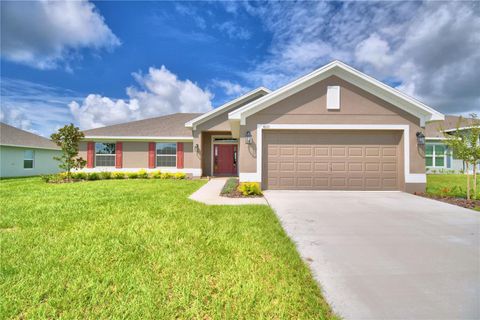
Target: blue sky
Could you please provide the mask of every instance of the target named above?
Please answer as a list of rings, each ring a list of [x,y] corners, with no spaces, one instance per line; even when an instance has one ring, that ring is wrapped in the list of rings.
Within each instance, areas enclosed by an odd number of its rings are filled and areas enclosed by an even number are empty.
[[[1,55],[1,120],[46,136],[65,123],[73,122],[84,129],[176,112],[204,112],[260,85],[274,89],[335,59],[339,59],[403,91],[448,114],[466,114],[480,111],[480,74],[480,11],[478,3],[366,2],[359,3],[345,2],[252,2],[56,2],[2,2]]]

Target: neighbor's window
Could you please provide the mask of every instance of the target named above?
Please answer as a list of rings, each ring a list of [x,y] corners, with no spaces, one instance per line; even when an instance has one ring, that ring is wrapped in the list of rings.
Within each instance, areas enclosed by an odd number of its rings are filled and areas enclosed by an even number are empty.
[[[157,143],[156,146],[156,157],[157,167],[176,167],[176,143]]]
[[[445,167],[446,161],[446,147],[445,145],[435,144],[427,144],[425,148],[426,152],[426,166],[429,167]]]
[[[95,143],[95,166],[102,167],[111,167],[115,166],[115,143]]]
[[[33,169],[34,167],[34,150],[25,150],[24,153],[24,165],[23,163],[24,169]]]

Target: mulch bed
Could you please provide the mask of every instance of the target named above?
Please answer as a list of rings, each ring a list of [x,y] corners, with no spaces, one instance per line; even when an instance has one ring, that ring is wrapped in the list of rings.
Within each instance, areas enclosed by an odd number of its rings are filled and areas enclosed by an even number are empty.
[[[444,202],[473,210],[480,207],[480,200],[469,200],[462,198],[458,198],[445,196],[431,195],[424,193],[414,193],[417,195],[428,198],[433,199]]]

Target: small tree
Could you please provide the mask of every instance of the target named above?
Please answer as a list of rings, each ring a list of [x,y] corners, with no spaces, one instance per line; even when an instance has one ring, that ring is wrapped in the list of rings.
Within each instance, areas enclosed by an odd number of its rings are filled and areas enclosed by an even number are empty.
[[[462,117],[460,117],[457,123],[457,127],[453,134],[444,133],[446,145],[453,151],[457,158],[461,159],[465,163],[467,179],[467,199],[470,199],[470,164],[474,165],[473,166],[474,184],[473,188],[474,192],[474,196],[476,199],[477,189],[477,172],[476,168],[480,160],[480,146],[479,142],[480,126],[480,122],[475,114],[471,114],[472,121],[466,125],[469,129],[460,129],[465,126],[464,121]]]
[[[468,134],[468,146],[469,144],[471,162],[473,166],[473,173],[474,181],[473,192],[474,190],[473,198],[476,199],[477,195],[477,167],[480,160],[480,144],[479,140],[480,134],[480,122],[476,114],[471,114],[472,121],[469,125],[469,129],[467,130]]]
[[[58,145],[62,150],[62,155],[59,157],[54,157],[54,159],[60,162],[59,167],[63,169],[67,172],[67,178],[69,182],[71,179],[71,169],[80,169],[84,167],[86,163],[85,160],[78,156],[79,150],[79,145],[80,141],[84,138],[84,134],[79,129],[72,124],[66,125],[58,130],[57,133],[52,134],[51,137],[52,141]]]

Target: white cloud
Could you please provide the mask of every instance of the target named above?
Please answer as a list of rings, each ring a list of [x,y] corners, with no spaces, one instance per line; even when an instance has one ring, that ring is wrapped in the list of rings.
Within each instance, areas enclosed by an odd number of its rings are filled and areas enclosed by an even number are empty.
[[[214,79],[212,82],[213,86],[223,89],[227,96],[238,96],[250,90],[248,87],[245,87],[237,83],[234,83],[228,80],[224,80]]]
[[[1,121],[22,129],[48,137],[55,129],[73,121],[67,105],[73,99],[77,99],[78,95],[74,92],[60,88],[48,86],[22,80],[6,78],[2,78],[0,106],[0,117]]]
[[[80,104],[73,100],[69,105],[73,116],[82,129],[86,129],[168,114],[178,112],[206,112],[212,109],[211,101],[214,96],[207,90],[203,90],[196,84],[188,80],[181,80],[174,74],[162,66],[160,69],[150,68],[148,74],[134,73],[133,75],[139,86],[139,87],[132,86],[127,88],[126,91],[129,98],[127,100],[105,97],[95,94],[88,95]]]
[[[335,59],[339,59],[382,80],[401,84],[399,88],[445,113],[463,113],[473,111],[480,113],[480,93],[478,86],[480,79],[480,12],[477,3],[467,2],[305,2],[298,3],[280,2],[252,3],[244,2],[235,6],[234,15],[248,14],[260,19],[264,27],[271,35],[270,48],[260,61],[253,61],[251,69],[239,73],[248,85],[255,87],[261,85],[274,89]]]
[[[105,23],[104,19],[98,12],[93,4],[85,0],[77,1],[53,1],[46,0],[33,2],[15,1],[1,1],[1,51],[2,57],[11,61],[24,64],[41,69],[52,69],[57,67],[61,64],[65,64],[67,68],[70,60],[77,55],[80,49],[91,48],[96,50],[103,49],[112,49],[121,43]]]
[[[216,28],[220,31],[226,35],[231,39],[235,39],[246,40],[250,39],[251,35],[251,33],[246,29],[240,26],[234,22],[232,21],[227,21],[220,24],[215,25]]]

